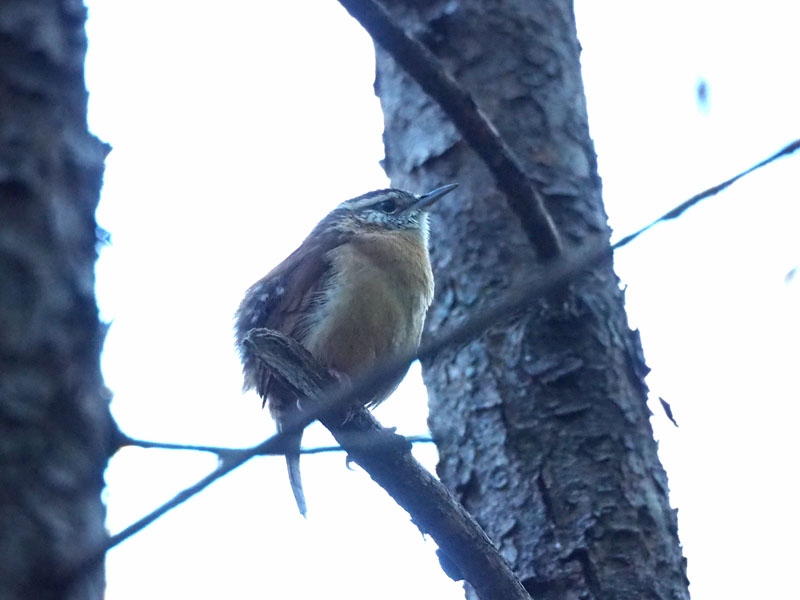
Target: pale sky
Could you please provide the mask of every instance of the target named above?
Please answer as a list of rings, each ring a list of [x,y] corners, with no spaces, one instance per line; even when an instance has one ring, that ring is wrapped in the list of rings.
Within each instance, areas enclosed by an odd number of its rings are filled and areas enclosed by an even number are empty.
[[[91,128],[112,146],[98,218],[113,238],[98,264],[98,294],[104,319],[112,320],[103,361],[106,383],[116,394],[111,408],[122,430],[134,437],[173,442],[247,447],[271,434],[274,428],[255,395],[242,396],[240,371],[232,342],[232,315],[245,289],[293,250],[318,220],[339,201],[389,184],[380,168],[382,116],[373,92],[374,58],[370,39],[334,0],[280,3],[183,1],[122,3],[91,0],[87,69]],[[640,329],[651,373],[653,425],[661,447],[695,598],[787,597],[796,592],[797,484],[798,360],[800,356],[800,282],[783,279],[800,261],[800,156],[771,165],[669,224],[661,225],[617,255],[617,270],[626,289],[630,322]],[[800,9],[791,1],[738,2],[579,2],[576,6],[588,105],[611,226],[620,237],[688,197],[752,165],[800,135],[797,31]],[[304,457],[308,520],[296,513],[281,457],[258,458],[108,553],[108,599],[177,598],[401,598],[461,599],[461,586],[440,573],[432,544],[363,472],[346,470],[343,454]],[[127,448],[112,459],[107,475],[108,529],[115,533],[215,467],[213,455]],[[426,399],[416,366],[400,391],[376,411],[382,423],[409,435],[426,432]],[[709,83],[709,106],[700,110],[694,91],[701,78]],[[317,425],[306,433],[306,446],[328,443],[327,434]],[[658,404],[658,395],[669,401],[681,428],[671,426]],[[427,445],[414,451],[431,470],[435,467],[435,449]]]

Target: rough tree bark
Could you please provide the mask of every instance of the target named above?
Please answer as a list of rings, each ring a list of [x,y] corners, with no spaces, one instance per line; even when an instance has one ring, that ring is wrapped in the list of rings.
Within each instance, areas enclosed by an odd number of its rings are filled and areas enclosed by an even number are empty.
[[[87,130],[87,99],[83,68],[86,49],[85,10],[81,2],[49,0],[8,0],[0,3],[0,596],[4,599],[98,599],[103,597],[103,575],[101,567],[66,586],[58,579],[81,557],[105,542],[104,511],[100,496],[111,437],[111,423],[99,368],[99,356],[103,337],[94,295],[94,267],[98,239],[94,214],[99,196],[106,147]]]
[[[557,598],[670,599],[688,598],[688,582],[677,533],[676,513],[669,507],[666,475],[658,460],[646,403],[645,366],[637,333],[629,329],[618,279],[607,263],[573,284],[567,296],[533,304],[530,310],[462,348],[445,352],[422,366],[430,400],[430,427],[440,452],[439,475],[473,513],[536,600]],[[594,149],[589,135],[572,1],[566,0],[482,2],[478,0],[391,0],[382,2],[407,30],[418,37],[469,91],[522,160],[531,178],[538,182],[568,250],[598,234],[609,237]],[[462,188],[433,211],[431,243],[437,290],[425,333],[429,336],[491,303],[524,275],[539,268],[535,254],[486,169],[431,99],[378,47],[376,89],[385,111],[385,168],[395,186],[418,191],[457,181]]]

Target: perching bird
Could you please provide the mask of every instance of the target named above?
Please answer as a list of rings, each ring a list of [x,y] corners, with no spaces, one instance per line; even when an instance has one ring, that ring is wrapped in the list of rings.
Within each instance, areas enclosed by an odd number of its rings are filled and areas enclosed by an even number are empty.
[[[296,339],[325,367],[350,379],[358,377],[376,363],[414,351],[419,343],[427,310],[433,298],[434,284],[428,252],[428,211],[432,204],[458,186],[452,183],[420,196],[398,189],[377,190],[343,202],[326,216],[294,252],[248,290],[236,314],[236,341],[243,364],[244,390],[255,388],[268,405],[279,431],[284,431],[288,415],[298,410],[297,401],[248,350],[242,342],[252,328],[270,328]],[[291,485],[300,512],[305,515],[306,507],[300,474],[298,453],[287,453],[286,457]],[[371,393],[366,405],[374,406],[386,399],[400,383],[402,375]],[[299,450],[302,431],[296,432],[291,444]]]

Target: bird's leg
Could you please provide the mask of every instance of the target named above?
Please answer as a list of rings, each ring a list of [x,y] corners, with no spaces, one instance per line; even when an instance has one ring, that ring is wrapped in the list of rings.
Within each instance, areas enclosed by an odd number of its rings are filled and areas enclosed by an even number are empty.
[[[333,379],[330,385],[326,387],[326,391],[337,389],[345,389],[351,386],[352,381],[349,375],[341,371],[334,369],[328,369],[328,373]],[[316,399],[310,399],[298,397],[296,401],[296,406],[299,411],[304,412],[314,403]],[[351,411],[348,411],[348,416],[345,422],[350,419]]]
[[[330,374],[336,379],[336,385],[340,387],[350,387],[352,382],[351,377],[344,372],[334,369],[329,369]]]

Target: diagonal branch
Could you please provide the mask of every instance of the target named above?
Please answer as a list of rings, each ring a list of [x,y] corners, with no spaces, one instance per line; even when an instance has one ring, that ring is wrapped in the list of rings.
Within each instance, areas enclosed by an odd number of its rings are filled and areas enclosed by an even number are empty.
[[[385,49],[444,111],[469,145],[485,163],[494,177],[498,187],[506,196],[510,207],[517,215],[531,243],[543,259],[551,259],[561,254],[561,243],[553,221],[546,209],[542,195],[527,175],[512,150],[503,140],[495,127],[476,105],[472,97],[445,71],[436,57],[421,43],[406,33],[375,0],[339,0],[340,4],[366,29],[376,43]]]
[[[796,139],[777,152],[738,174],[695,195],[670,210],[647,225],[624,237],[612,245],[613,249],[620,248],[661,222],[676,219],[682,215],[685,211],[707,198],[715,195],[726,189],[740,179],[782,157],[790,155],[800,149],[800,139]]]
[[[363,406],[350,403],[347,409],[326,403],[319,418],[354,461],[358,464],[406,510],[423,533],[430,534],[439,546],[443,560],[456,566],[461,575],[473,586],[482,600],[530,600],[529,596],[508,565],[474,519],[455,499],[443,484],[436,479],[412,457],[410,444],[402,437],[383,427]],[[271,374],[296,391],[301,398],[319,399],[325,390],[337,380],[296,341],[272,330],[259,329],[250,331],[245,342],[250,350],[269,368]]]

